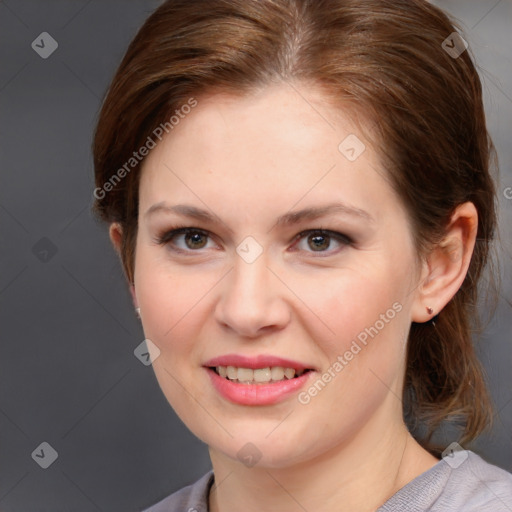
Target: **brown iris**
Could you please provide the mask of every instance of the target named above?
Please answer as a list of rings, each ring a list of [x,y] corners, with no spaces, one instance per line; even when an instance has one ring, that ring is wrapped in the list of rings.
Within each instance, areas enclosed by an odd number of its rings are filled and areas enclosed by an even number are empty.
[[[207,235],[196,231],[193,231],[185,233],[185,242],[188,248],[193,249],[198,249],[202,248],[206,245],[207,239]]]
[[[315,251],[319,251],[324,250],[329,248],[330,242],[330,236],[325,234],[313,234],[308,237],[308,244],[311,249]]]

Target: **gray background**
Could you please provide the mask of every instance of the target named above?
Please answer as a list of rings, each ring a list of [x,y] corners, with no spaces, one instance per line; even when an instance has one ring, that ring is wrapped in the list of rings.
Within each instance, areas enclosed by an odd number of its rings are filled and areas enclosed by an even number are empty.
[[[189,433],[168,405],[150,369],[137,361],[132,352],[144,339],[116,256],[111,248],[105,227],[94,221],[90,213],[93,187],[91,137],[102,96],[132,36],[159,1],[11,0],[0,2],[0,139],[1,161],[0,214],[1,232],[0,315],[1,327],[0,390],[0,511],[90,511],[137,511],[203,475],[210,467],[206,447]],[[512,119],[511,0],[472,0],[434,2],[459,18],[478,62],[484,84],[489,127],[497,147],[501,165],[501,175],[498,187],[501,224],[502,289],[497,312],[478,345],[497,406],[493,432],[480,438],[472,448],[493,463],[512,471],[512,378],[511,249],[512,200],[505,197],[504,190],[512,185],[510,132]],[[49,443],[58,453],[58,459],[47,469],[42,469],[30,456],[43,441]],[[30,46],[40,33],[49,32],[59,47],[47,60],[40,57]]]

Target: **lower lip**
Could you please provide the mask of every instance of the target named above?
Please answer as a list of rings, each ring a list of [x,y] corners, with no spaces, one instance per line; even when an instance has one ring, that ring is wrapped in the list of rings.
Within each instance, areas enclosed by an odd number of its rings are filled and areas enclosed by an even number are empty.
[[[282,401],[299,390],[309,378],[313,371],[309,371],[298,377],[267,384],[243,384],[233,382],[219,375],[212,369],[206,368],[212,382],[217,391],[225,398],[230,401],[238,404],[247,405],[271,405]]]

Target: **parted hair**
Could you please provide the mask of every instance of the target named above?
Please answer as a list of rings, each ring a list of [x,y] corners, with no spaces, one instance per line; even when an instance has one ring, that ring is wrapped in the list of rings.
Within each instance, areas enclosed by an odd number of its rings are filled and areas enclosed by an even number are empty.
[[[419,261],[442,239],[454,208],[466,201],[473,201],[478,213],[477,240],[465,280],[455,296],[435,318],[435,323],[412,323],[409,336],[403,399],[404,416],[419,442],[434,454],[441,450],[431,439],[445,420],[454,422],[460,430],[459,442],[467,442],[478,436],[489,424],[493,414],[484,375],[474,347],[480,326],[477,305],[477,289],[486,265],[492,267],[496,220],[495,187],[490,171],[497,169],[495,149],[486,129],[481,82],[469,49],[460,46],[460,26],[440,9],[424,0],[167,0],[144,23],[129,46],[104,99],[93,142],[96,189],[94,211],[103,221],[120,223],[123,231],[121,261],[128,280],[132,283],[138,220],[138,191],[142,159],[127,166],[135,151],[152,139],[158,126],[169,126],[169,118],[192,98],[221,93],[242,96],[279,82],[311,84],[321,88],[333,109],[350,109],[366,122],[361,131],[377,150],[390,181],[406,208]],[[446,51],[459,43],[460,56]],[[114,174],[123,168],[122,179],[111,181]]]

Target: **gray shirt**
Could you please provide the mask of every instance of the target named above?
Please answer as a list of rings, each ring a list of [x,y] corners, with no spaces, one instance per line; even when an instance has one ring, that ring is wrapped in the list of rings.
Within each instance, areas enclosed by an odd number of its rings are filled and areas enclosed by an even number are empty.
[[[512,474],[488,463],[471,451],[464,450],[456,452],[440,461],[434,466],[407,484],[382,505],[376,512],[512,512]],[[183,488],[145,511],[146,512],[208,512],[208,495],[215,478],[212,470],[192,485]]]

